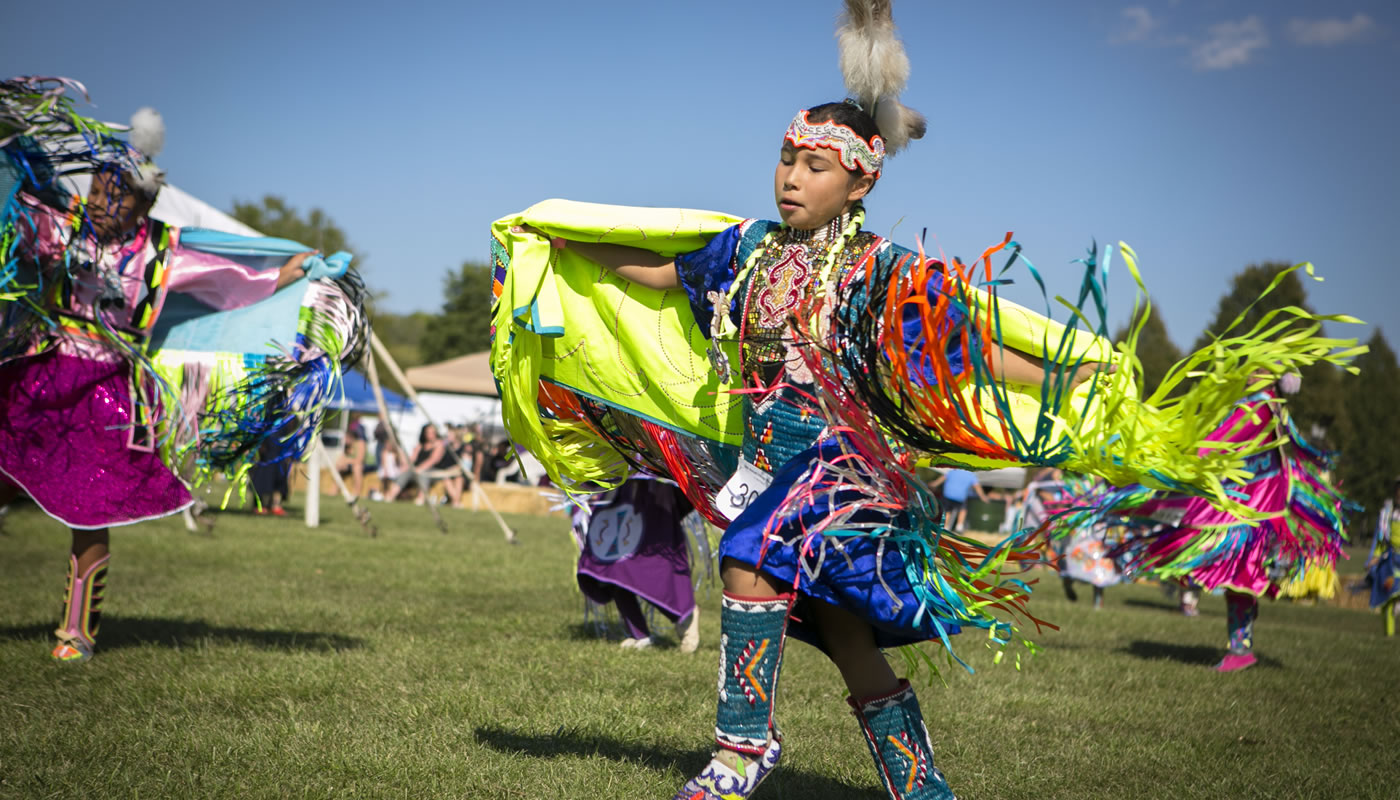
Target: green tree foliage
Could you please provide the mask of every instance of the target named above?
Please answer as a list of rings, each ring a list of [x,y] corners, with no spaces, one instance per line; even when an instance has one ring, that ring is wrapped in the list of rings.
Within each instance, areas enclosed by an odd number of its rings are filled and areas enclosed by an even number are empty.
[[[235,202],[231,214],[234,218],[268,236],[288,239],[304,244],[328,254],[345,250],[356,256],[354,267],[363,274],[364,270],[364,256],[351,245],[345,232],[321,209],[315,207],[303,217],[299,211],[289,205],[283,198],[273,195],[265,195],[259,203]]]
[[[434,318],[433,314],[420,311],[403,314],[398,314],[376,310],[371,315],[372,328],[400,367],[406,368],[426,363],[421,351],[421,343],[429,325]],[[379,372],[382,377],[387,374],[381,362]]]
[[[1400,473],[1400,364],[1381,331],[1377,329],[1368,342],[1369,352],[1358,357],[1353,364],[1360,370],[1357,375],[1345,374],[1340,381],[1346,411],[1345,442],[1339,469],[1343,482],[1342,490],[1352,499],[1366,507],[1367,512],[1359,521],[1361,526],[1353,530],[1352,541],[1362,541],[1371,535],[1369,520],[1391,492],[1394,483]]]
[[[1170,367],[1182,358],[1182,352],[1172,341],[1164,324],[1161,307],[1154,303],[1139,334],[1136,351],[1143,368],[1143,395],[1147,396],[1154,392]],[[1113,337],[1115,343],[1123,342],[1144,313],[1140,310],[1131,323],[1120,328]]]
[[[1285,276],[1275,290],[1261,300],[1260,296],[1279,272],[1293,265],[1280,262],[1266,262],[1249,266],[1233,277],[1230,290],[1219,300],[1214,318],[1195,342],[1193,349],[1199,349],[1224,332],[1226,327],[1243,313],[1243,321],[1231,331],[1231,335],[1240,335],[1249,331],[1267,312],[1288,306],[1296,306],[1308,309],[1306,290],[1296,271]]]
[[[1220,298],[1214,318],[1193,345],[1197,350],[1225,332],[1226,326],[1242,315],[1242,322],[1229,331],[1230,336],[1244,335],[1270,311],[1290,306],[1295,306],[1311,311],[1304,284],[1297,271],[1287,274],[1273,291],[1261,299],[1261,295],[1278,274],[1293,265],[1280,262],[1267,262],[1247,267],[1232,279],[1230,290]],[[1327,363],[1302,369],[1302,387],[1298,394],[1289,398],[1289,411],[1302,432],[1320,446],[1337,448],[1343,445],[1346,412],[1339,371]]]
[[[445,278],[443,290],[444,300],[441,312],[429,320],[420,343],[420,352],[425,362],[433,362],[488,349],[490,345],[490,314],[492,302],[492,270],[489,266],[469,261]]]

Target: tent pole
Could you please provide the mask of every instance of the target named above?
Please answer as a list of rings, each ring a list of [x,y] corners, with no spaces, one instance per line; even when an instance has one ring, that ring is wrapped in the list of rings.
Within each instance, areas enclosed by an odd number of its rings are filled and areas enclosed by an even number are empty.
[[[393,446],[398,452],[406,454],[395,428],[391,423],[386,402],[378,375],[374,357],[370,355],[366,360],[366,371],[378,408],[381,424],[387,429],[389,437]]]
[[[380,380],[378,376],[374,355],[370,354],[366,359],[366,370],[380,415],[380,424],[386,428],[396,452],[402,454],[407,460],[407,451],[403,447],[395,428],[390,422],[389,415]],[[445,522],[435,506],[425,503],[434,519],[435,524],[443,534],[448,532]],[[378,339],[371,328],[370,334],[372,343],[378,343]],[[390,358],[387,362],[397,369],[397,365]]]
[[[318,432],[316,444],[313,448],[308,461],[308,478],[307,497],[305,509],[305,523],[307,527],[314,528],[319,526],[320,480],[322,468],[321,457],[322,448],[320,445]]]
[[[324,444],[317,440],[317,446],[321,459],[329,468],[329,472],[343,499],[351,510],[353,515],[370,538],[377,538],[377,527],[373,525],[371,516],[367,510],[358,505],[358,499],[351,494],[325,448]]]
[[[374,353],[384,360],[391,374],[399,384],[405,395],[413,401],[431,425],[440,429],[442,428],[423,405],[416,392],[387,349],[371,328],[370,333],[370,340]],[[478,496],[485,501],[488,509],[498,523],[508,542],[515,543],[516,537],[494,506],[477,485],[477,481],[473,480],[474,498]],[[373,364],[374,357],[370,357],[370,374],[372,383],[382,410],[385,408]],[[448,448],[448,452],[452,454],[453,460],[462,468],[465,476],[466,470],[460,456],[455,450]]]

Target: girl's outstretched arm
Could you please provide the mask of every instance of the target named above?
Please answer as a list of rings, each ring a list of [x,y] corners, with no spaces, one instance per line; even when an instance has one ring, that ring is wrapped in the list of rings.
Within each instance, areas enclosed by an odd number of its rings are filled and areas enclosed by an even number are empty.
[[[1045,364],[1041,359],[1011,348],[990,347],[989,359],[991,371],[994,377],[1007,382],[1028,385],[1040,385],[1044,378]],[[1110,373],[1116,371],[1115,365],[1105,365],[1098,362],[1086,362],[1070,376],[1070,386],[1075,387],[1091,377],[1098,368]]]
[[[680,288],[680,282],[673,259],[643,249],[616,244],[572,242],[556,237],[551,240],[551,246],[557,249],[569,249],[635,283],[652,289],[663,290]],[[513,231],[546,236],[542,232],[530,226],[516,226]]]

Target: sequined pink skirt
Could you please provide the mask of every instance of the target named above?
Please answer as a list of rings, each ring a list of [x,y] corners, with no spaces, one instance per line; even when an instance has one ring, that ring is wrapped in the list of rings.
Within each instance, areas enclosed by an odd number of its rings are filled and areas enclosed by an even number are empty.
[[[162,462],[158,454],[129,447],[131,415],[128,365],[124,362],[101,362],[51,351],[0,365],[0,479],[16,485],[49,514],[72,528],[98,528],[132,523],[177,513],[193,501],[187,489]]]

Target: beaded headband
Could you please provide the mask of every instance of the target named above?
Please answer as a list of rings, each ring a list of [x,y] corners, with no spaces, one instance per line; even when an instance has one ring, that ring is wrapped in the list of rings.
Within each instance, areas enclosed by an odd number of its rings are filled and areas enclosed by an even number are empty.
[[[879,135],[874,135],[869,143],[848,126],[830,121],[815,124],[808,121],[808,110],[802,110],[795,116],[783,138],[794,147],[814,150],[820,147],[835,150],[843,167],[849,171],[859,170],[878,179],[885,155],[885,142]]]

